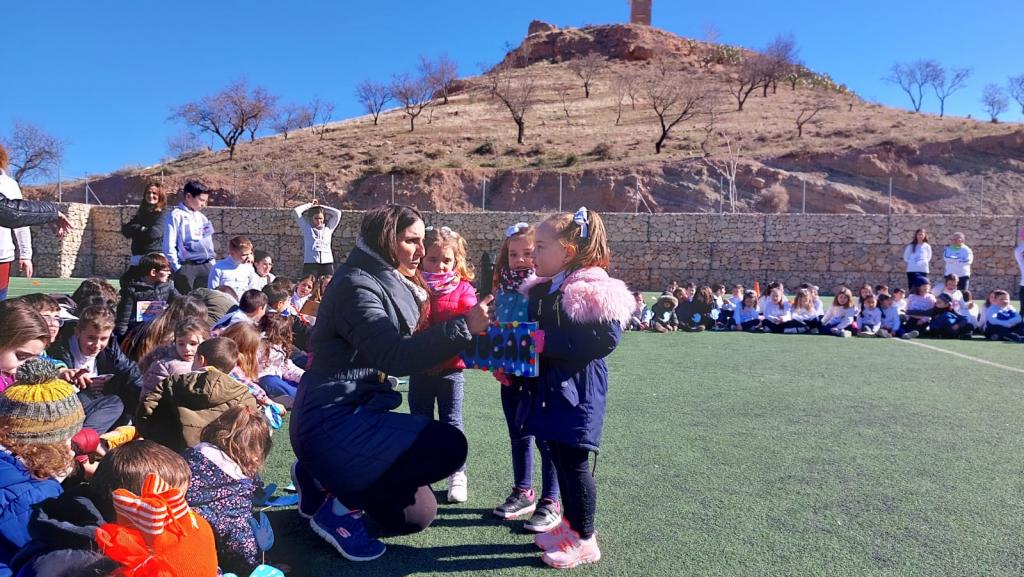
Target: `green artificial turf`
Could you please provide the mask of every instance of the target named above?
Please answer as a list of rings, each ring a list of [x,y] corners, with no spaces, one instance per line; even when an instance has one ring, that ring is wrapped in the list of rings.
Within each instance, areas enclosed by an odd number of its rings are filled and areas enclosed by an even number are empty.
[[[1021,373],[893,340],[724,333],[628,334],[609,361],[611,380],[603,444],[596,471],[599,500],[597,523],[603,561],[575,572],[586,575],[673,576],[998,576],[1024,573],[1024,494]],[[270,511],[278,542],[267,560],[292,566],[290,576],[519,575],[551,574],[519,522],[502,522],[489,513],[508,493],[512,484],[508,442],[499,400],[499,386],[488,374],[468,370],[465,411],[470,450],[468,466],[470,501],[462,506],[442,504],[435,525],[420,535],[385,539],[390,550],[379,560],[362,564],[345,561],[314,534],[292,509]],[[927,345],[1024,370],[1024,347],[1018,344],[950,341],[919,341]],[[286,430],[274,435],[274,449],[265,473],[266,480],[287,486],[291,455]]]

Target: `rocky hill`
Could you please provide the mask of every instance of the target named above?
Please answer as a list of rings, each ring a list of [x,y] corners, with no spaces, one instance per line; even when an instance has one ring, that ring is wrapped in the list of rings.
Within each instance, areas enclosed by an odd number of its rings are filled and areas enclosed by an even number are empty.
[[[225,152],[205,152],[145,169],[128,169],[90,181],[91,190],[106,204],[135,203],[146,179],[163,176],[172,189],[188,178],[200,177],[217,190],[216,204],[247,206],[288,206],[311,196],[315,179],[317,196],[343,208],[362,208],[391,200],[394,182],[395,200],[442,212],[478,210],[485,201],[488,210],[544,210],[564,206],[587,205],[604,211],[711,212],[731,209],[720,189],[726,188],[729,160],[735,160],[736,211],[801,212],[836,213],[887,213],[890,207],[889,184],[891,178],[893,212],[1019,214],[1024,208],[1024,130],[1019,126],[909,112],[866,102],[824,74],[804,70],[794,87],[781,81],[775,90],[754,90],[741,112],[728,92],[751,53],[739,48],[706,44],[645,26],[617,25],[565,29],[534,22],[522,44],[509,52],[504,62],[535,83],[536,104],[526,113],[526,143],[516,145],[516,127],[506,109],[493,99],[485,76],[459,79],[448,104],[431,106],[417,121],[414,133],[401,109],[385,111],[376,127],[369,116],[332,123],[322,139],[308,130],[261,138],[240,144],[232,161]],[[657,118],[641,90],[620,97],[616,88],[619,77],[643,78],[659,73],[715,96],[714,123],[706,112],[679,124],[671,133],[660,155],[653,146],[660,133]],[[587,97],[573,66],[593,52],[605,59]],[[828,104],[798,134],[796,120],[821,104]],[[64,186],[65,200],[83,196],[81,182]],[[43,186],[35,194],[50,194]]]

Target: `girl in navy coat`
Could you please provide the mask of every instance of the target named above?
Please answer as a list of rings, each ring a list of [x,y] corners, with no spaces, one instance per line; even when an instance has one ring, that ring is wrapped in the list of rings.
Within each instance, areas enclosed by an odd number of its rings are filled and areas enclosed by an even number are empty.
[[[529,296],[529,320],[538,322],[542,334],[535,340],[540,352],[540,375],[526,380],[519,413],[526,431],[549,443],[563,498],[563,522],[553,529],[536,537],[535,542],[544,550],[543,561],[555,568],[572,568],[583,563],[593,563],[601,558],[595,535],[596,488],[589,464],[590,452],[598,453],[603,425],[608,384],[608,373],[604,358],[613,352],[630,317],[635,302],[625,284],[609,277],[606,271],[610,258],[605,227],[597,214],[582,208],[574,214],[556,214],[541,222],[536,229],[534,259],[538,277],[548,277],[524,285],[521,290]]]

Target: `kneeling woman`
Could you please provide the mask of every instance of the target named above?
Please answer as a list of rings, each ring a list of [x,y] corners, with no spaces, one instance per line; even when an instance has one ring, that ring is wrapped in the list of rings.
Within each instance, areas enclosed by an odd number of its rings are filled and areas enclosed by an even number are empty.
[[[293,469],[293,479],[300,494],[299,513],[310,518],[311,527],[349,560],[370,560],[384,553],[384,545],[367,537],[361,516],[363,510],[387,533],[404,534],[424,530],[436,516],[436,500],[428,485],[445,479],[460,468],[467,456],[467,440],[457,428],[422,416],[396,412],[403,399],[388,376],[403,376],[427,370],[452,357],[469,343],[472,334],[487,330],[487,297],[465,315],[416,331],[429,296],[416,272],[423,253],[424,224],[419,213],[411,207],[392,205],[368,211],[362,222],[360,239],[345,263],[337,272],[322,301],[311,339],[313,359],[299,386],[290,424],[291,442],[298,460]]]

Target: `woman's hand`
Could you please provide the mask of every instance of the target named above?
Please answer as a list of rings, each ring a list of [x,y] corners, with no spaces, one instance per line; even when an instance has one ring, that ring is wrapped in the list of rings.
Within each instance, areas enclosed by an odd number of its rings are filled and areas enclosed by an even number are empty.
[[[473,334],[480,334],[486,331],[491,321],[489,306],[494,299],[494,295],[489,295],[483,298],[466,313],[465,318],[469,331]]]

